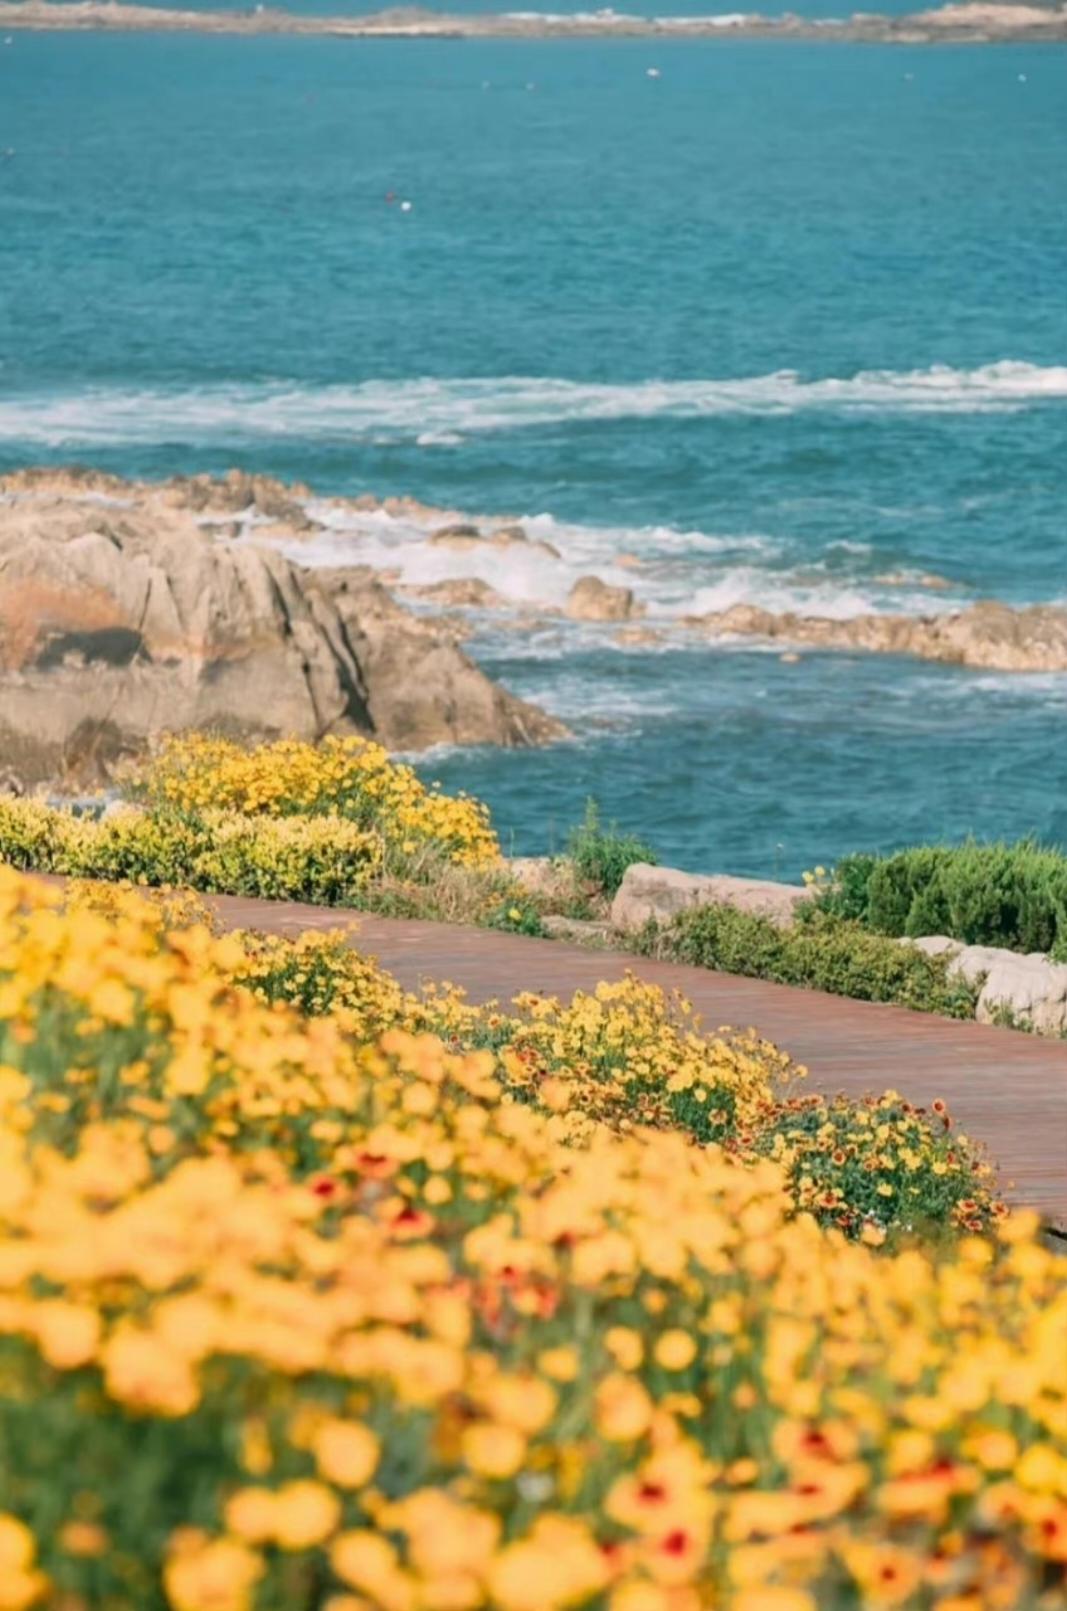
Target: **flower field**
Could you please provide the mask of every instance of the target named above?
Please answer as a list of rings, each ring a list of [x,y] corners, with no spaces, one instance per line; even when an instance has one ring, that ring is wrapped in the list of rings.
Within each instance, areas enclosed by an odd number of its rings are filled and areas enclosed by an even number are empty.
[[[1063,1606],[1067,1565],[1067,1271],[1024,1216],[1003,1216],[982,1159],[935,1114],[919,1115],[891,1096],[845,1112],[802,1095],[802,1071],[755,1035],[705,1035],[685,1006],[631,980],[561,1003],[526,997],[506,1008],[474,1008],[445,986],[416,997],[331,937],[289,942],[213,934],[193,904],[83,889],[69,897],[0,869],[0,1611],[713,1611],[829,1611],[890,1606],[956,1611]],[[951,1235],[929,1249],[903,1229],[925,1206]]]
[[[408,888],[422,893],[437,880],[467,876],[476,905],[490,911],[512,890],[485,807],[467,796],[447,796],[423,785],[410,768],[392,761],[382,747],[360,738],[326,739],[318,746],[286,740],[246,749],[223,740],[195,735],[168,739],[157,753],[127,774],[124,799],[99,818],[36,799],[0,798],[0,859],[21,869],[160,886],[173,885],[271,899],[298,899],[320,904],[366,905],[371,887],[391,880],[401,895]]]

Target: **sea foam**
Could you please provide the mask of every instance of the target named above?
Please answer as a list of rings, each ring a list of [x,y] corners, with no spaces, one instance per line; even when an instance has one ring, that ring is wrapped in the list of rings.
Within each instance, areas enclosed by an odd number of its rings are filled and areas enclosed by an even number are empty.
[[[786,415],[808,410],[860,413],[951,413],[1008,412],[1067,397],[1067,365],[1045,366],[1007,359],[968,370],[936,364],[926,369],[861,371],[849,377],[808,377],[790,369],[751,377],[604,384],[549,377],[370,380],[353,385],[230,384],[189,389],[96,388],[74,392],[25,393],[0,400],[0,441],[51,448],[166,442],[232,447],[276,439],[314,442],[401,439],[429,443],[472,434],[658,417],[686,419],[734,415]]]

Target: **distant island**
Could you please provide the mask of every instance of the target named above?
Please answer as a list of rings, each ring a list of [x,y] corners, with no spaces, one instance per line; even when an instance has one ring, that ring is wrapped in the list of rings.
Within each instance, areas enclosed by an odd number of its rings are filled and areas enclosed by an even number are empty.
[[[291,34],[364,38],[637,38],[762,38],[910,44],[947,42],[970,43],[1067,40],[1067,4],[1049,5],[988,3],[976,0],[895,17],[859,11],[847,17],[803,18],[791,13],[778,16],[742,12],[692,17],[643,17],[604,9],[570,15],[522,11],[460,16],[411,7],[391,9],[365,16],[305,16],[257,5],[246,10],[202,12],[117,3],[113,0],[21,0],[0,4],[0,29],[54,30],[173,31],[239,35]]]

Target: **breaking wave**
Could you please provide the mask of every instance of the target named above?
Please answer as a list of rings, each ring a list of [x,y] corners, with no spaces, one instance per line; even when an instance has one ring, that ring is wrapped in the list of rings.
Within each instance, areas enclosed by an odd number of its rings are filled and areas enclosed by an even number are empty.
[[[1067,397],[1067,368],[1006,360],[967,370],[940,365],[907,371],[867,370],[848,377],[810,378],[790,369],[754,377],[598,384],[548,377],[373,380],[354,385],[231,384],[182,390],[99,388],[70,393],[27,394],[0,399],[0,441],[54,448],[115,444],[195,441],[227,446],[286,439],[318,441],[381,438],[383,432],[430,446],[447,444],[471,434],[631,419],[697,419],[728,415],[785,415],[808,410],[860,413],[959,413],[1008,412]]]

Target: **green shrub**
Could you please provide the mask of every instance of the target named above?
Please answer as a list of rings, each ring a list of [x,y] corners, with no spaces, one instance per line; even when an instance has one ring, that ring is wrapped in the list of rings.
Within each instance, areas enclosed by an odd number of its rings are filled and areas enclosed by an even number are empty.
[[[897,936],[943,933],[966,944],[998,946],[1024,953],[1041,952],[1067,959],[1067,856],[1027,840],[1013,844],[997,843],[915,847],[884,857],[861,855],[847,857],[837,866],[829,886],[819,892],[815,903],[823,912],[854,919],[879,933]]]
[[[584,821],[570,833],[568,851],[578,877],[596,885],[607,895],[614,895],[621,884],[627,868],[636,863],[656,863],[657,857],[651,848],[635,836],[620,834],[615,823],[606,828],[602,825],[598,803],[592,797],[587,801]]]
[[[973,1019],[979,989],[962,978],[949,978],[949,958],[930,956],[833,914],[818,913],[791,929],[781,930],[767,919],[723,906],[703,906],[678,915],[665,930],[647,929],[637,942],[641,950],[722,971],[874,1002],[890,1003],[961,1019]]]

